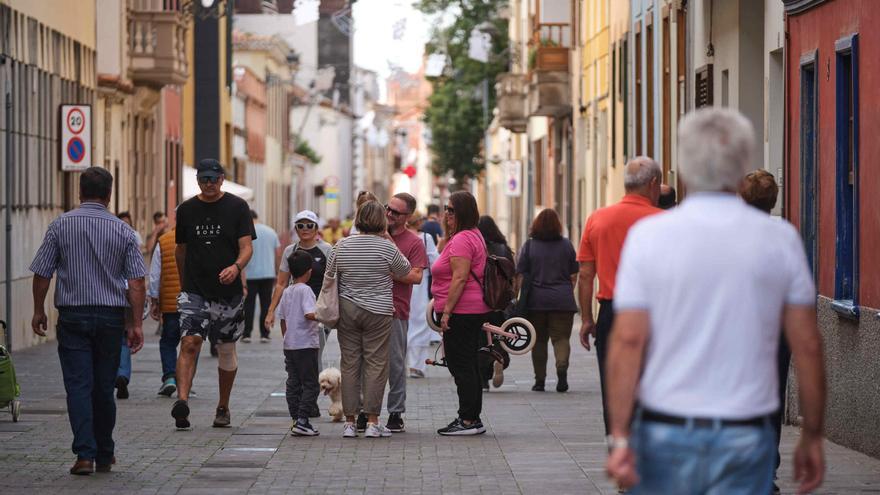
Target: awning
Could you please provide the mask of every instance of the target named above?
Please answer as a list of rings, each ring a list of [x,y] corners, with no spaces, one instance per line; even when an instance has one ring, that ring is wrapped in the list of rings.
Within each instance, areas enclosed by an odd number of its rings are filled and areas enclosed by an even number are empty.
[[[196,175],[196,171],[192,166],[184,165],[182,168],[182,187],[182,200],[188,199],[199,194],[200,190],[197,183]],[[254,193],[252,189],[227,179],[225,179],[221,188],[222,191],[231,193],[247,201],[251,201],[254,197]]]

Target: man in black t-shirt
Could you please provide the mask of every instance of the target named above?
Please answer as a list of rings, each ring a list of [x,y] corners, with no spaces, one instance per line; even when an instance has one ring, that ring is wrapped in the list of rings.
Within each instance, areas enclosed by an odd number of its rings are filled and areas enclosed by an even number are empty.
[[[181,345],[177,366],[178,399],[171,410],[178,429],[190,428],[187,399],[195,373],[195,363],[204,340],[208,339],[217,346],[220,394],[213,427],[225,427],[230,425],[229,400],[237,369],[235,343],[244,332],[243,300],[246,284],[243,270],[253,254],[252,241],[256,236],[248,205],[240,197],[220,191],[226,172],[216,159],[203,159],[197,167],[197,181],[202,193],[179,204],[176,214],[176,260],[181,282],[181,292],[178,298],[178,309],[180,313]]]

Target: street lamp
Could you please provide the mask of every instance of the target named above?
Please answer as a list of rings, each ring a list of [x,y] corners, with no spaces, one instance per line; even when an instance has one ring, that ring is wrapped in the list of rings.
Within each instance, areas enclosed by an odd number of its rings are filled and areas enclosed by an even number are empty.
[[[224,0],[184,0],[180,7],[182,12],[186,15],[196,17],[202,20],[211,18],[218,19],[226,15],[232,4],[232,0],[225,0],[227,5],[220,7]]]

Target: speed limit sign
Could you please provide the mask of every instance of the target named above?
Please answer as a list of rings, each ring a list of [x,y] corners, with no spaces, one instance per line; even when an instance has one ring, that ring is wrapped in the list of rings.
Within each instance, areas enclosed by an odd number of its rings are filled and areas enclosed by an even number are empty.
[[[91,166],[91,109],[90,105],[61,105],[60,111],[61,115],[61,132],[60,151],[62,171],[81,171]]]
[[[69,131],[74,134],[80,134],[84,129],[86,120],[83,111],[77,107],[72,107],[67,113],[66,123]]]

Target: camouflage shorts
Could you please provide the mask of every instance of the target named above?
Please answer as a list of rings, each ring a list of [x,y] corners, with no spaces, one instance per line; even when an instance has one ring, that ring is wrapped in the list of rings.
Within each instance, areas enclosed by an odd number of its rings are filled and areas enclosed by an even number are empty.
[[[197,294],[181,292],[178,297],[178,309],[180,313],[180,328],[182,336],[189,336],[198,335],[213,342],[235,342],[243,335],[244,327],[243,296],[236,296],[227,300],[209,301]]]

